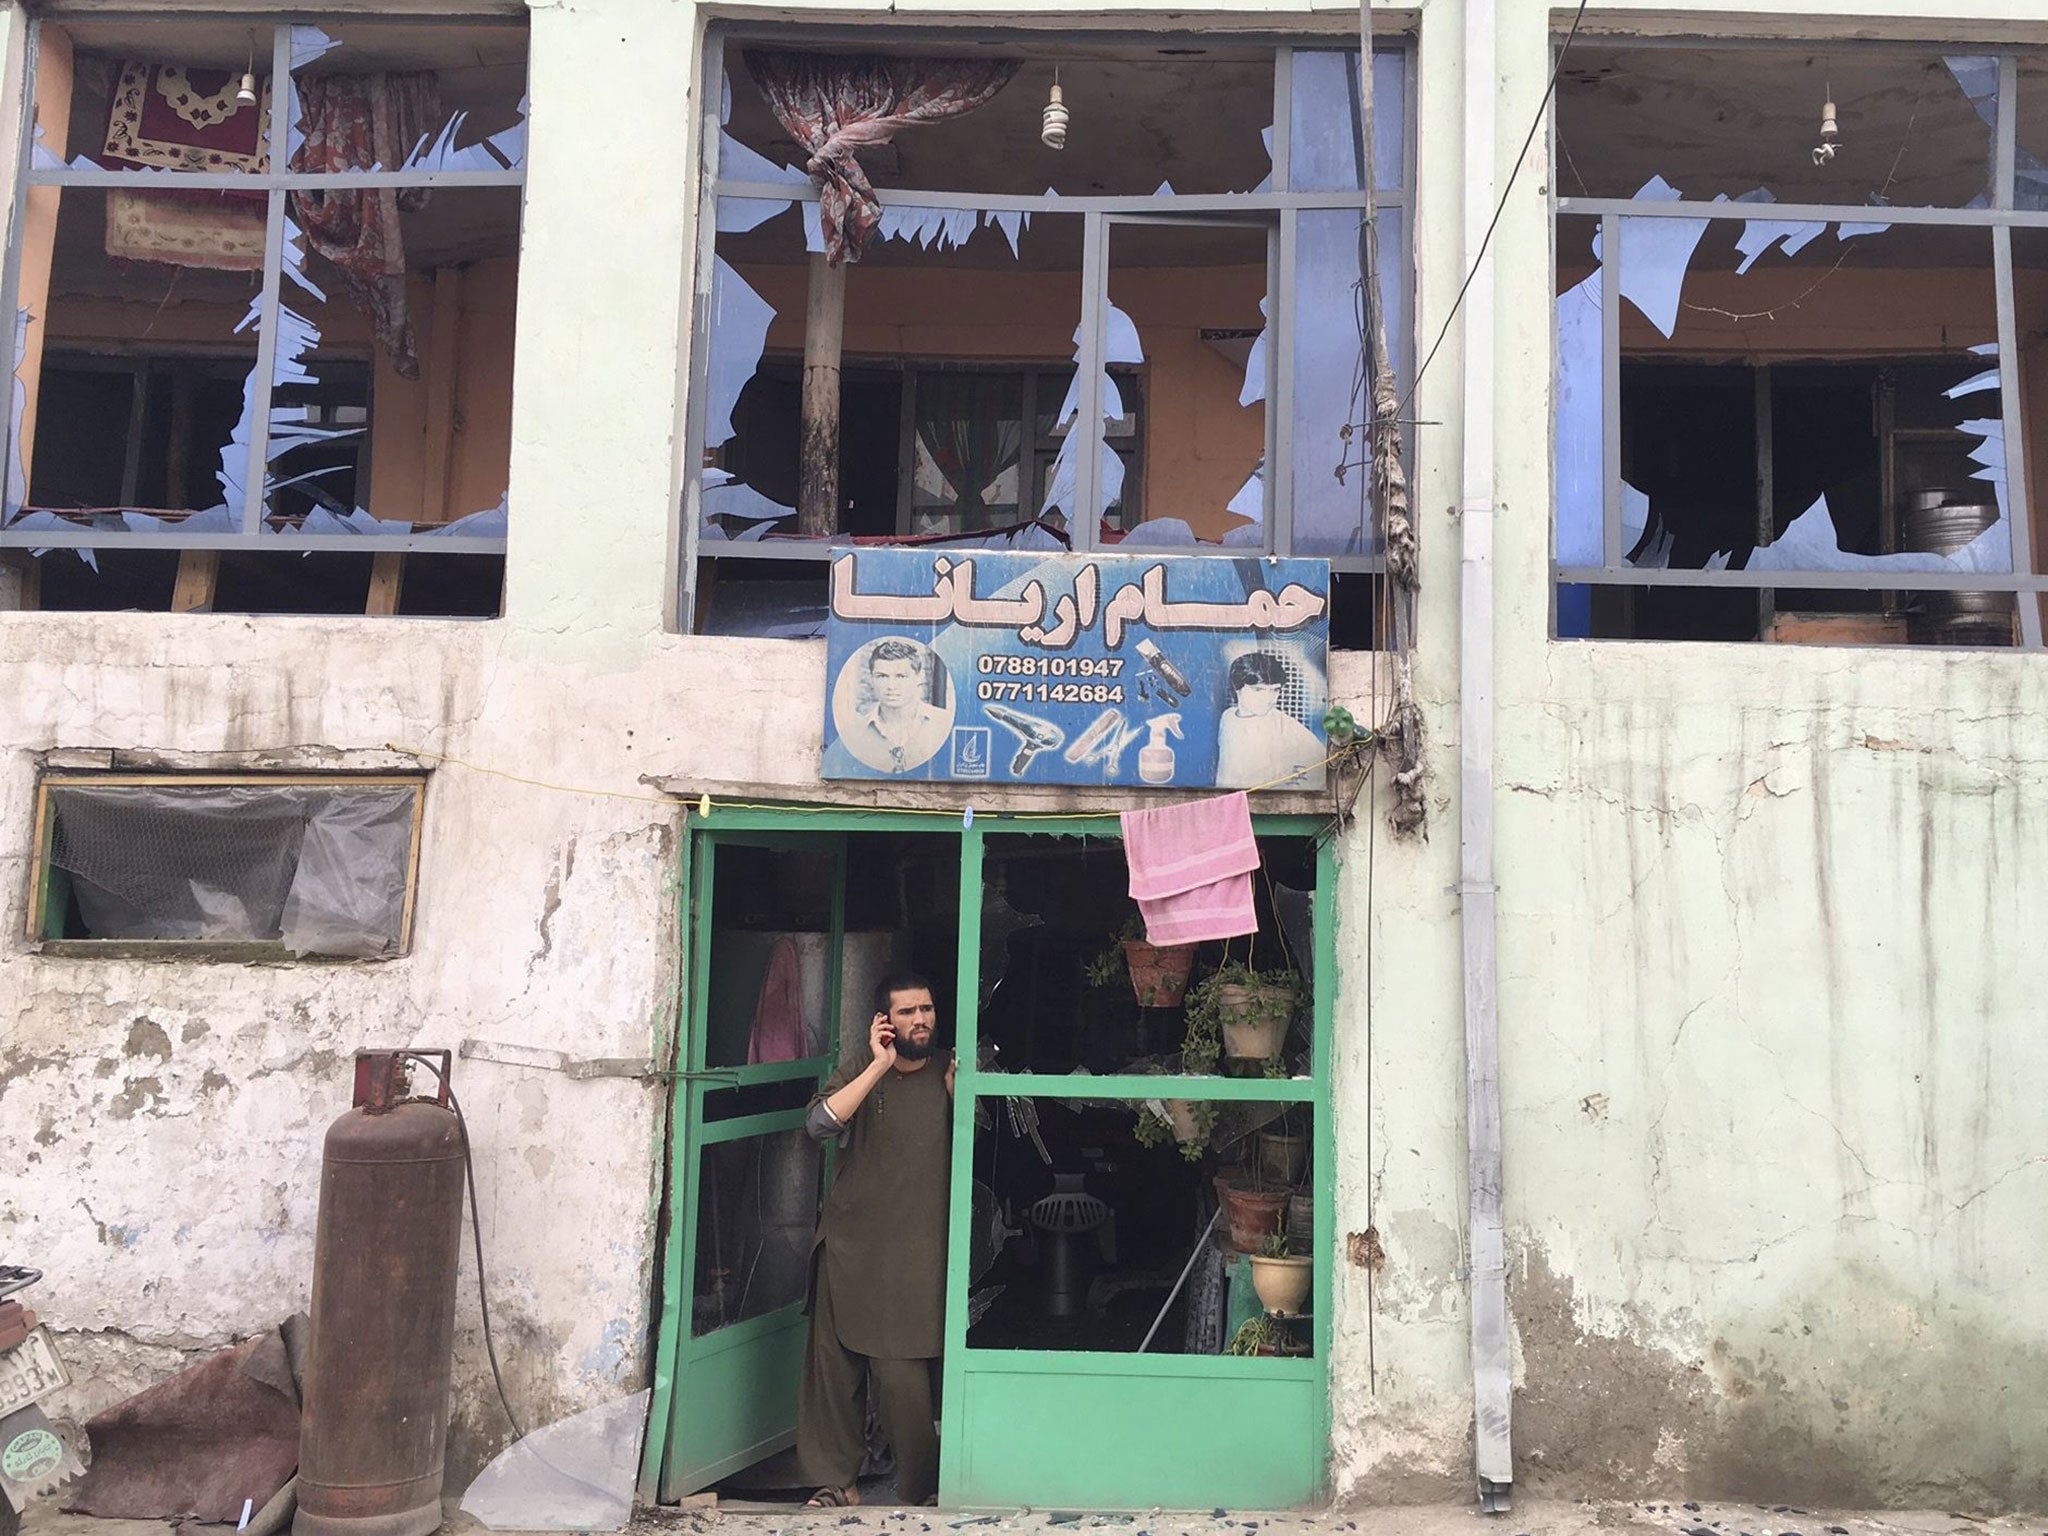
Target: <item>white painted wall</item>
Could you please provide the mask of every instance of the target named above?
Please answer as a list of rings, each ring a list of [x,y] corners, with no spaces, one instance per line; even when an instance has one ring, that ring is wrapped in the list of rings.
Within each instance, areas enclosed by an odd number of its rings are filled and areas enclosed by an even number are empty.
[[[1541,139],[1499,231],[1498,658],[1503,1079],[1523,1482],[1945,1503],[2042,1502],[2048,1339],[2023,1281],[2042,1266],[2043,1149],[2028,1091],[2043,1075],[2043,818],[2022,812],[2048,775],[2040,662],[2021,657],[1549,642],[1547,638],[1549,246]],[[429,789],[415,952],[385,965],[226,966],[57,960],[0,940],[0,1251],[51,1271],[40,1298],[86,1378],[65,1407],[85,1412],[305,1303],[321,1129],[345,1104],[355,1045],[491,1039],[593,1056],[659,1055],[676,1009],[676,808],[656,783],[813,791],[823,682],[817,645],[667,636],[689,198],[697,10],[651,0],[533,8],[533,149],[522,273],[507,616],[496,623],[0,613],[0,924],[20,934],[35,754],[61,745],[235,755],[398,748],[450,755]],[[1424,598],[1417,679],[1430,730],[1432,832],[1421,844],[1355,832],[1342,851],[1339,1234],[1375,1232],[1384,1266],[1339,1265],[1335,1482],[1350,1497],[1463,1496],[1471,1486],[1463,1267],[1463,1053],[1455,886],[1457,333],[1419,393]],[[655,1087],[465,1062],[495,1308],[522,1417],[535,1423],[645,1383],[661,1099]],[[1421,28],[1418,309],[1426,343],[1458,283],[1460,6],[1433,0],[1402,14]],[[1502,5],[1501,164],[1510,165],[1545,84],[1545,7]],[[458,1473],[499,1440],[466,1268],[458,1356]],[[1812,19],[1845,30],[1969,30],[1973,24],[1884,0]],[[2045,0],[1969,0],[1996,35],[2048,38]],[[1693,6],[1603,4],[1599,24],[1682,25]],[[1695,26],[1768,26],[1763,5],[1721,2]],[[1283,9],[1199,7],[1207,24],[1295,21]],[[619,133],[593,101],[633,101],[637,130]],[[1362,711],[1368,675],[1354,660],[1338,691]]]

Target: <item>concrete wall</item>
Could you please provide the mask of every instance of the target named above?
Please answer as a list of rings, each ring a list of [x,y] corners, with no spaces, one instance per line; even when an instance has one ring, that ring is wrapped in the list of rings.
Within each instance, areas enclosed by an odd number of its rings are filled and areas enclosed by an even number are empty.
[[[1498,682],[1502,1065],[1521,1482],[1529,1486],[1960,1504],[2041,1503],[2048,1341],[2023,1281],[2041,1265],[2044,1158],[2028,1094],[2048,1051],[2028,1003],[2042,992],[2042,818],[2021,813],[2048,771],[2040,663],[2020,656],[1551,642],[1548,638],[1550,237],[1541,139],[1498,234]],[[817,646],[670,637],[681,320],[692,234],[676,168],[692,152],[697,17],[689,6],[611,0],[532,11],[534,135],[519,293],[507,617],[495,623],[0,613],[0,886],[18,934],[35,753],[96,744],[255,763],[398,747],[451,755],[430,788],[415,953],[388,965],[240,967],[54,960],[0,945],[0,1122],[19,1172],[0,1185],[0,1248],[52,1271],[43,1299],[86,1379],[67,1407],[83,1411],[304,1303],[319,1129],[345,1100],[346,1054],[356,1043],[486,1038],[594,1056],[658,1054],[674,1014],[677,810],[651,784],[810,787],[823,699]],[[1456,815],[1457,333],[1418,393],[1423,587],[1417,683],[1428,726],[1429,838],[1400,842],[1369,817],[1342,848],[1335,1484],[1344,1497],[1465,1496],[1470,1488]],[[645,1381],[659,1091],[471,1062],[458,1075],[477,1138],[486,1245],[522,1416],[538,1421]],[[1462,8],[1432,0],[1404,14],[1421,29],[1418,335],[1433,338],[1460,278]],[[2048,39],[2048,2],[1981,0],[1985,27],[1884,0],[1800,28]],[[1546,83],[1545,8],[1503,4],[1498,153],[1510,165]],[[464,1288],[457,1471],[500,1439]],[[1783,28],[1763,3],[1719,0],[1710,19],[1669,4],[1600,6],[1600,26]],[[613,135],[588,108],[592,80],[642,115],[635,133]],[[1337,692],[1363,710],[1369,676],[1353,661]]]

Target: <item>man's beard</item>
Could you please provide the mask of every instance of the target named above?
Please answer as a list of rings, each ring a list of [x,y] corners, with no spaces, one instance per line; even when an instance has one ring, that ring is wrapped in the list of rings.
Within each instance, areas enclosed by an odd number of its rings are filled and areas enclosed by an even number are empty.
[[[924,1060],[932,1056],[935,1048],[935,1037],[928,1035],[921,1041],[914,1040],[908,1034],[897,1036],[894,1042],[894,1048],[898,1057],[910,1061]]]

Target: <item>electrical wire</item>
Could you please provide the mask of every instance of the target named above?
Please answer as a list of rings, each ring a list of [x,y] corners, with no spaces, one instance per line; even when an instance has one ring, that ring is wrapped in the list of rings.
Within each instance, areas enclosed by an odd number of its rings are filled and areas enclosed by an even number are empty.
[[[1440,330],[1413,379],[1396,412],[1397,418],[1404,413],[1413,399],[1428,368],[1440,349],[1485,258],[1514,186],[1536,136],[1545,122],[1563,64],[1577,35],[1589,1],[1579,0],[1566,36],[1554,62],[1543,96],[1466,277],[1460,286]]]
[[[464,1168],[472,1236],[477,1268],[477,1286],[484,1343],[499,1401],[516,1439],[524,1439],[525,1433],[510,1403],[496,1351],[489,1310],[471,1139],[460,1103],[450,1080],[439,1064],[423,1053],[407,1051],[399,1053],[402,1059],[422,1064],[434,1074],[448,1098],[463,1137]]]

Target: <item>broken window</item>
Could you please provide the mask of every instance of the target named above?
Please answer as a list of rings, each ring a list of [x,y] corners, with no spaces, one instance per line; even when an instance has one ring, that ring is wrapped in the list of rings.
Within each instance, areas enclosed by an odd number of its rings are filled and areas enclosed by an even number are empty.
[[[2048,257],[2036,231],[2011,227],[2036,162],[2023,146],[2003,168],[1996,151],[2001,114],[2026,107],[2017,59],[1867,46],[1815,51],[1624,46],[1573,50],[1561,74],[1557,111],[1561,197],[1556,225],[1555,620],[1559,636],[1752,639],[1799,643],[2040,645],[2040,579],[2025,453],[2007,454],[2008,440],[2032,444],[2021,409],[2032,356],[2021,348],[2041,299],[2030,264]]]
[[[409,942],[423,778],[141,778],[47,778],[40,787],[28,935],[49,949],[203,945],[216,954],[382,958],[402,953]]]
[[[1325,554],[1350,573],[1379,568],[1352,463],[1365,408],[1359,363],[1366,273],[1374,273],[1401,379],[1407,375],[1408,54],[1396,47],[1374,53],[1375,143],[1362,143],[1358,53],[1339,44],[1272,50],[1191,38],[1144,46],[1036,37],[995,40],[966,60],[908,41],[872,55],[754,46],[713,33],[706,78],[725,127],[708,148],[704,209],[714,227],[697,282],[706,325],[693,358],[684,609],[694,627],[721,633],[817,634],[824,618],[824,558],[833,543],[943,539],[973,546],[1089,550],[1117,547]],[[1043,140],[1055,90],[1065,115],[1063,148]],[[1377,266],[1367,237],[1368,176],[1379,208]],[[852,152],[830,130],[855,117],[863,123]]]
[[[17,241],[16,322],[8,342],[16,385],[0,546],[35,553],[29,594],[45,607],[496,613],[507,508],[512,320],[525,155],[525,28],[508,24],[279,26],[177,21],[138,28],[83,19],[40,23],[34,32],[34,142]]]

